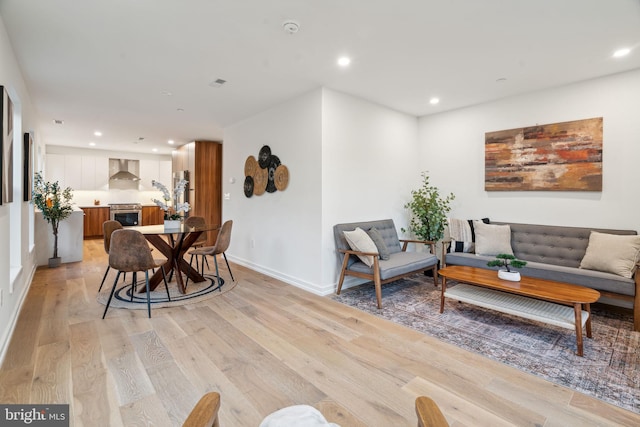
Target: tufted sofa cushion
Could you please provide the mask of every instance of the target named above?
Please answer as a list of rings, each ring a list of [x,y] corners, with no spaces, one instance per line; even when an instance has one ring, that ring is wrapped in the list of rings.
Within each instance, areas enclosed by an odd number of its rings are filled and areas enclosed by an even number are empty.
[[[518,259],[534,262],[578,268],[587,248],[591,231],[596,231],[609,234],[628,235],[638,234],[633,230],[623,230],[603,229],[525,224],[493,222],[493,224],[507,224],[511,226],[511,243],[514,254]]]

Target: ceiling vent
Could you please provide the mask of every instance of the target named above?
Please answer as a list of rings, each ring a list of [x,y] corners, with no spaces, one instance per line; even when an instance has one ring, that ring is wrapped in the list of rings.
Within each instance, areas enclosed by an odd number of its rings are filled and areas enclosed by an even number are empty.
[[[226,80],[218,78],[209,83],[209,86],[216,88],[218,88],[225,84],[226,82]]]

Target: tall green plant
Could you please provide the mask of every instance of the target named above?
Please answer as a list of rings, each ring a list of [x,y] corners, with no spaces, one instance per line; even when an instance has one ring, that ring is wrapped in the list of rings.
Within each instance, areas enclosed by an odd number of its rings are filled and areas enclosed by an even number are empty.
[[[422,187],[416,190],[411,191],[412,198],[410,202],[406,203],[404,207],[410,210],[410,226],[409,230],[417,237],[423,240],[436,241],[443,238],[447,219],[447,214],[451,211],[450,203],[454,200],[455,196],[451,193],[445,197],[441,197],[438,188],[430,184],[429,177],[427,172],[422,172],[421,176],[423,177]],[[402,229],[403,233],[407,230]]]
[[[73,190],[69,187],[62,189],[57,181],[53,183],[45,182],[40,172],[36,172],[34,179],[33,200],[34,205],[43,212],[43,217],[47,222],[51,224],[54,237],[54,245],[53,258],[58,258],[58,228],[60,222],[70,216],[73,211],[71,203]]]

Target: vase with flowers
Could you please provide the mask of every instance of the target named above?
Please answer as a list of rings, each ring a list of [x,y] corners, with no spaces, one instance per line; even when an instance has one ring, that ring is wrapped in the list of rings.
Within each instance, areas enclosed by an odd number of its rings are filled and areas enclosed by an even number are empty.
[[[58,233],[60,221],[69,217],[73,211],[71,202],[73,190],[69,187],[62,189],[57,181],[52,183],[44,181],[41,173],[37,172],[34,177],[34,185],[32,195],[33,204],[42,212],[43,217],[52,227],[52,231],[54,236],[53,255],[49,260],[49,267],[58,267],[61,263],[61,257],[58,256]]]
[[[165,185],[155,180],[152,181],[152,186],[162,192],[162,200],[156,199],[151,200],[164,211],[164,219],[165,227],[170,228],[178,228],[184,216],[184,214],[190,210],[190,206],[188,202],[179,203],[178,201],[184,193],[188,181],[181,179],[177,183],[172,195]]]

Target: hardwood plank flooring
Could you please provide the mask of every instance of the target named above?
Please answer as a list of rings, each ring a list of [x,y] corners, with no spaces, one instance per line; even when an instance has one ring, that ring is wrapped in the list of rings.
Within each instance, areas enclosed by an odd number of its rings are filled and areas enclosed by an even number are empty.
[[[428,395],[437,402],[451,426],[640,426],[640,415],[621,409],[368,314],[312,294],[237,265],[232,266],[238,285],[230,292],[201,303],[154,310],[149,320],[145,310],[110,309],[105,320],[100,319],[104,308],[95,298],[107,261],[100,239],[85,241],[85,260],[55,269],[38,268],[0,371],[0,403],[70,403],[73,426],[179,426],[201,395],[209,391],[221,392],[220,425],[228,427],[257,426],[266,415],[287,405],[308,404],[318,408],[329,420],[345,427],[382,426],[416,426],[414,402],[417,395]],[[111,272],[104,286],[110,288],[116,273]],[[230,278],[223,262],[219,263],[223,277]]]

